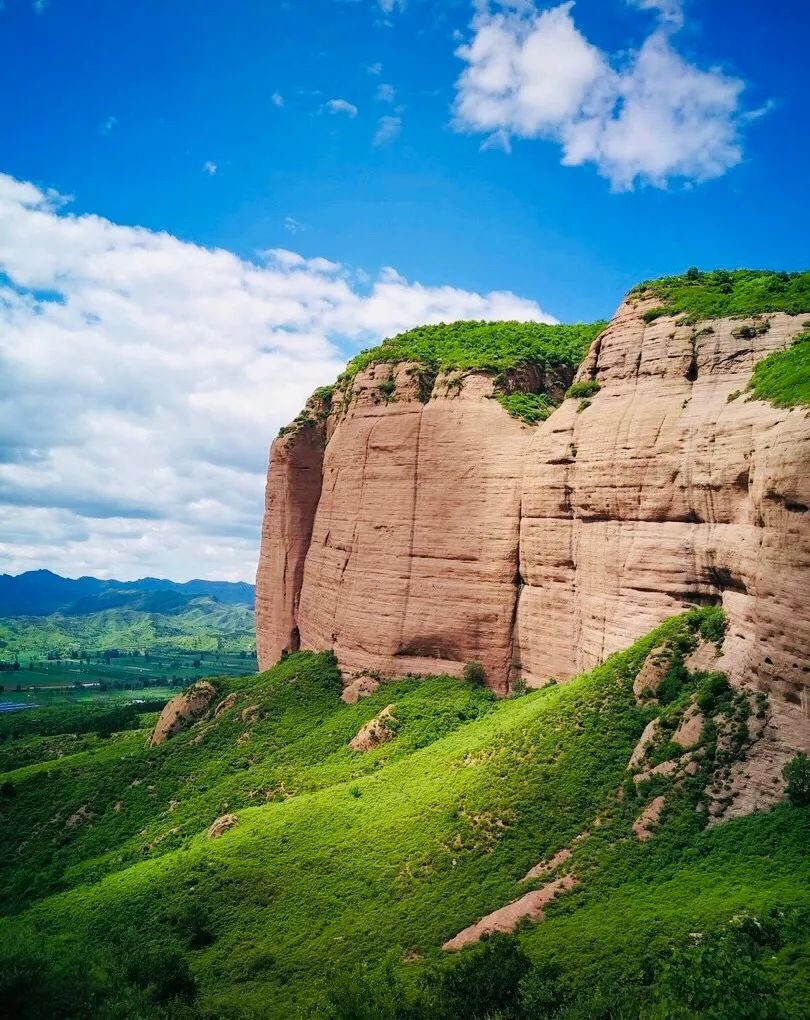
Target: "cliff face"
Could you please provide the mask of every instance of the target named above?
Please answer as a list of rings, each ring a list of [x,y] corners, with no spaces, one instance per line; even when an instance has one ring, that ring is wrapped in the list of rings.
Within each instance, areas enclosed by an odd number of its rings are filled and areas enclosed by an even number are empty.
[[[757,360],[789,345],[808,316],[770,313],[746,329],[747,319],[720,319],[678,326],[681,316],[663,316],[647,325],[642,316],[656,301],[630,297],[593,345],[577,377],[599,384],[587,403],[570,397],[543,423],[533,428],[510,416],[492,396],[493,377],[482,372],[426,379],[420,366],[379,364],[365,369],[335,393],[331,415],[277,439],[272,448],[257,595],[260,664],[269,667],[284,648],[333,648],[345,673],[457,673],[473,658],[484,664],[490,686],[503,693],[518,675],[533,687],[553,678],[565,679],[630,643],[666,617],[696,602],[722,603],[730,620],[722,664],[732,678],[774,691],[782,704],[808,710],[810,619],[806,581],[810,552],[810,424],[805,408],[780,409],[742,395]]]
[[[335,396],[344,405],[327,425],[332,433],[323,458],[323,482],[305,565],[296,620],[303,648],[333,648],[344,671],[377,670],[385,675],[446,672],[459,675],[467,661],[481,659],[494,686],[504,691],[510,672],[518,558],[519,516],[523,455],[532,433],[491,398],[492,378],[477,374],[435,380],[430,398],[423,403],[425,381],[417,365],[376,365],[358,374],[347,390]],[[268,512],[267,533],[278,534],[273,505]]]
[[[580,379],[596,379],[601,387],[583,411],[576,400],[567,400],[535,434],[526,455],[521,518],[521,574],[525,582],[519,601],[516,631],[516,667],[533,685],[552,675],[562,679],[591,666],[690,603],[722,603],[729,622],[722,667],[734,678],[778,693],[781,700],[807,706],[810,621],[807,580],[810,559],[810,420],[804,408],[782,409],[734,393],[745,389],[756,360],[787,345],[801,330],[802,318],[772,313],[768,332],[747,338],[737,318],[677,327],[675,318],[661,318],[646,326],[640,316],[654,301],[623,305],[580,369]]]

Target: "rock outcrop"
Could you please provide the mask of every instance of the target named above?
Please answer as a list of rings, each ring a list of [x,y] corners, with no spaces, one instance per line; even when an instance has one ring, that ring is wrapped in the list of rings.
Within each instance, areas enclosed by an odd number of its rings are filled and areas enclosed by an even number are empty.
[[[349,742],[349,747],[357,751],[368,751],[390,740],[394,735],[393,727],[396,723],[394,712],[394,705],[388,705],[360,729],[353,739]]]
[[[310,415],[273,443],[257,590],[258,649],[261,668],[269,667],[284,650],[332,648],[347,674],[367,670],[382,676],[461,672],[466,662],[481,660],[491,688],[504,693],[519,676],[531,687],[584,671],[691,604],[721,603],[729,620],[723,656],[715,666],[739,682],[770,692],[794,747],[808,743],[810,608],[806,581],[810,555],[810,419],[805,408],[778,408],[744,393],[756,361],[789,345],[810,315],[770,313],[748,328],[744,319],[717,319],[687,325],[679,315],[644,320],[655,301],[631,295],[590,349],[577,378],[592,383],[589,401],[567,398],[545,422],[533,428],[510,416],[493,395],[493,375],[479,372],[426,378],[423,366],[405,363],[372,365],[337,387],[329,410]]]
[[[217,693],[216,688],[207,681],[199,681],[185,691],[171,699],[163,708],[150,739],[150,746],[160,745],[186,727],[198,721],[208,713],[211,704]]]

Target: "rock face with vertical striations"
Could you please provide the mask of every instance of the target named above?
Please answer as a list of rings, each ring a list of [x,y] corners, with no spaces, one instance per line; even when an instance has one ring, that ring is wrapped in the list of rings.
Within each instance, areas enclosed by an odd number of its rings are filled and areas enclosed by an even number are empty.
[[[740,319],[719,319],[694,325],[677,325],[678,317],[662,317],[647,326],[641,316],[654,302],[625,302],[580,367],[579,379],[594,379],[600,387],[585,410],[569,398],[535,434],[526,456],[521,517],[521,574],[525,582],[516,617],[516,666],[532,685],[550,676],[562,679],[592,666],[693,602],[723,604],[729,623],[720,667],[735,679],[778,691],[781,700],[808,708],[810,609],[807,581],[810,556],[810,421],[806,408],[780,409],[743,393],[757,359],[788,346],[807,316],[767,315],[768,331],[749,337]]]
[[[523,454],[533,432],[490,398],[494,384],[489,376],[474,372],[457,381],[439,376],[425,402],[417,365],[376,365],[356,375],[348,390],[335,396],[345,405],[329,424],[331,436],[323,455],[321,492],[313,517],[295,519],[294,504],[304,502],[308,513],[315,510],[310,483],[321,475],[314,463],[313,425],[275,441],[271,458],[257,600],[260,665],[269,666],[284,647],[333,648],[345,673],[373,670],[388,675],[447,673],[459,675],[469,660],[481,660],[493,687],[505,692],[510,673],[513,621],[518,591],[516,584]],[[307,492],[295,496],[302,463],[306,464]]]
[[[492,371],[431,372],[415,361],[372,363],[338,382],[330,406],[310,411],[273,444],[257,588],[258,649],[261,668],[268,668],[284,650],[333,648],[344,674],[460,674],[466,662],[480,660],[492,689],[504,694],[518,676],[531,686],[568,678],[633,642],[663,619],[695,603],[721,603],[729,620],[723,657],[717,664],[733,679],[771,692],[793,747],[807,744],[810,628],[810,418],[806,407],[778,408],[745,392],[755,364],[770,353],[788,348],[810,314],[769,313],[759,316],[687,321],[679,314],[650,315],[656,300],[632,293],[589,350],[576,376],[586,397],[564,399],[548,419],[532,426],[510,414],[494,396],[502,379]],[[530,366],[522,365],[523,389],[538,391]]]

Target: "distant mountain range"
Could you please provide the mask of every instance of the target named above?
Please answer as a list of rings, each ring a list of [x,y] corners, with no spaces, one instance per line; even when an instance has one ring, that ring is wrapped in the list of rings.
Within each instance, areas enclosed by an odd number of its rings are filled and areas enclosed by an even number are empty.
[[[120,608],[162,613],[180,612],[192,600],[201,596],[212,598],[224,605],[246,605],[252,607],[254,603],[254,586],[245,582],[212,581],[197,579],[182,583],[160,578],[147,577],[132,581],[107,580],[86,576],[73,580],[43,569],[23,573],[19,575],[0,574],[0,616],[43,616],[58,612],[68,615],[86,615],[104,610]]]

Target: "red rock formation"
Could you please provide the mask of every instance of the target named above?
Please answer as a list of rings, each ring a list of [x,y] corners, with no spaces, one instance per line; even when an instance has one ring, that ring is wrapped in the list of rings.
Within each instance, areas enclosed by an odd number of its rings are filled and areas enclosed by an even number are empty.
[[[321,475],[324,441],[324,426],[312,422],[282,434],[272,443],[267,482],[260,565],[256,581],[257,655],[261,670],[275,664],[284,652],[297,651],[300,645],[297,612],[305,560],[309,547],[314,519],[321,490]]]
[[[177,695],[166,704],[161,712],[149,742],[151,746],[158,746],[187,727],[198,721],[207,714],[212,701],[217,695],[216,689],[209,681],[201,680],[192,685],[188,690]]]
[[[782,409],[746,398],[745,389],[757,359],[789,345],[809,315],[770,314],[768,332],[740,331],[741,320],[720,319],[691,326],[663,316],[647,326],[641,315],[653,302],[630,298],[592,348],[578,375],[600,384],[588,406],[568,398],[543,425],[529,429],[491,398],[493,379],[481,373],[427,380],[420,366],[377,364],[337,390],[329,419],[296,428],[273,445],[257,589],[258,648],[261,668],[270,667],[284,648],[333,649],[344,672],[372,671],[386,676],[460,671],[473,658],[483,662],[490,686],[503,693],[519,675],[531,686],[570,677],[637,639],[665,618],[696,602],[721,602],[729,620],[724,656],[716,665],[732,678],[777,693],[795,747],[807,741],[808,727],[795,719],[808,712],[810,612],[806,581],[810,555],[810,420],[804,408]]]
[[[626,303],[590,351],[578,377],[596,379],[601,388],[582,412],[576,400],[568,399],[536,433],[526,458],[521,527],[521,572],[526,584],[521,594],[516,627],[517,667],[532,686],[551,676],[566,677],[590,667],[696,600],[722,603],[729,621],[724,658],[717,664],[734,679],[777,691],[781,700],[808,706],[807,650],[810,645],[810,610],[806,581],[810,557],[810,421],[804,408],[782,409],[746,398],[744,391],[755,362],[768,353],[788,346],[807,316],[769,315],[770,330],[751,339],[738,336],[740,320],[721,319],[691,327],[663,317],[646,326],[640,315],[652,302]]]
[[[509,682],[516,589],[522,456],[532,430],[511,416],[491,397],[492,377],[474,373],[457,382],[440,377],[426,403],[418,366],[382,364],[358,374],[348,391],[337,393],[323,464],[323,481],[308,550],[304,549],[307,523],[296,524],[294,505],[302,461],[314,479],[314,445],[309,426],[273,444],[261,557],[257,579],[257,622],[260,667],[272,665],[283,647],[296,647],[289,635],[298,630],[302,649],[333,648],[344,671],[375,670],[387,675],[446,673],[459,675],[468,661],[481,660],[493,687],[504,692]],[[295,583],[305,551],[306,561],[299,597]],[[313,486],[299,498],[311,507]]]

